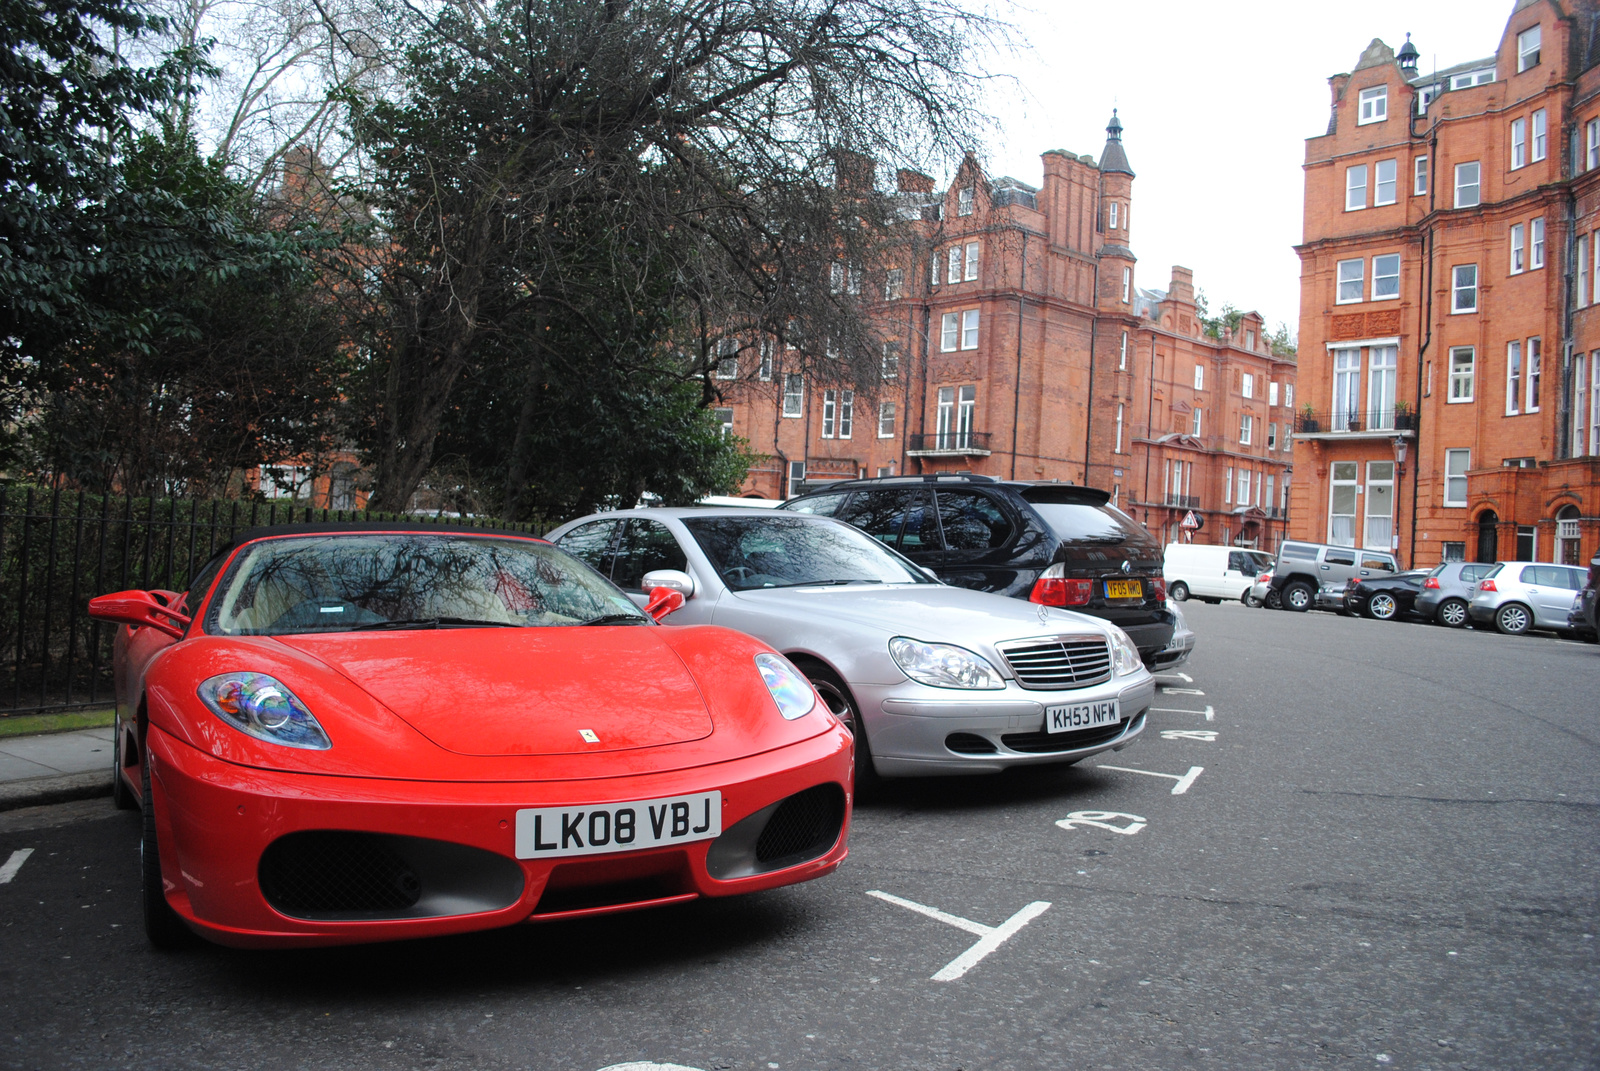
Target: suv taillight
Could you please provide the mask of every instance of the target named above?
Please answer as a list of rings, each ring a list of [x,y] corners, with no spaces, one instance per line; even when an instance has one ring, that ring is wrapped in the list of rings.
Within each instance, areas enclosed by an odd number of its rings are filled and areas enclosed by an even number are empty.
[[[1483,579],[1478,586],[1480,591],[1491,592],[1498,592],[1495,582],[1491,579]]]
[[[1425,589],[1438,590],[1440,587],[1437,577],[1430,576],[1424,581],[1423,586]]]
[[[1029,602],[1050,606],[1080,606],[1088,604],[1092,593],[1093,583],[1091,579],[1065,578],[1064,564],[1056,563],[1045,570],[1035,582],[1029,596]]]
[[[1149,582],[1151,594],[1157,599],[1163,601],[1167,598],[1167,593],[1166,584],[1164,578],[1152,578]]]

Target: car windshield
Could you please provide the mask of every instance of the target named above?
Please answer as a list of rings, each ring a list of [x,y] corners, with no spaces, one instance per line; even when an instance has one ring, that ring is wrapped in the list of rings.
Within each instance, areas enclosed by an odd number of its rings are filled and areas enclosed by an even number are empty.
[[[623,593],[571,556],[549,545],[516,539],[404,533],[362,533],[264,539],[250,544],[239,554],[210,601],[205,620],[207,633],[227,635],[273,635],[415,628],[567,626],[603,621],[608,624],[652,623]]]
[[[836,584],[933,583],[918,568],[859,531],[842,524],[796,516],[686,518],[683,523],[729,589],[736,590]]]

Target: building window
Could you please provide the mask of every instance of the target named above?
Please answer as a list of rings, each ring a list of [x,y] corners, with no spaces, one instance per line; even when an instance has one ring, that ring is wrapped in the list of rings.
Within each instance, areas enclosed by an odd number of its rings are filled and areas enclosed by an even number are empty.
[[[1540,400],[1542,344],[1540,337],[1531,337],[1527,340],[1525,377],[1526,387],[1526,397],[1524,411],[1528,413],[1538,412],[1540,408]]]
[[[897,379],[899,362],[898,344],[891,342],[885,342],[882,347],[881,366],[881,377],[885,380]]]
[[[1452,270],[1452,313],[1469,313],[1477,311],[1477,265],[1455,265]]]
[[[1397,386],[1397,368],[1398,346],[1373,346],[1369,352],[1368,394],[1367,401],[1367,430],[1391,430],[1394,426],[1394,415]]]
[[[1122,302],[1126,303],[1130,301],[1131,293],[1131,268],[1124,267],[1122,275]]]
[[[1118,214],[1119,206],[1117,202],[1111,201],[1108,207],[1108,230],[1116,230],[1118,227]]]
[[[1516,532],[1517,546],[1517,560],[1526,561],[1537,561],[1537,528],[1533,526],[1523,526],[1519,525]]]
[[[1515,170],[1525,166],[1527,159],[1527,140],[1526,121],[1523,117],[1512,121],[1510,128],[1510,169]]]
[[[1369,461],[1367,465],[1365,499],[1366,512],[1364,547],[1390,549],[1393,545],[1394,489],[1393,484],[1395,463],[1391,461]]]
[[[941,323],[941,352],[953,352],[959,348],[959,315],[956,311],[942,314]]]
[[[973,214],[975,203],[975,188],[970,186],[958,189],[958,216],[968,216]]]
[[[1251,472],[1241,468],[1237,474],[1238,479],[1236,501],[1236,506],[1245,507],[1250,505]]]
[[[1347,167],[1346,174],[1346,211],[1365,209],[1367,199],[1367,166],[1363,164]]]
[[[1284,384],[1284,396],[1283,405],[1287,408],[1292,408],[1294,403],[1293,399],[1294,389],[1293,384]]]
[[[1581,308],[1589,303],[1588,235],[1579,235],[1576,240],[1576,282],[1573,298],[1575,307]]]
[[[964,281],[971,281],[977,280],[979,276],[980,242],[968,242],[965,247]]]
[[[1122,453],[1124,418],[1124,403],[1118,403],[1116,416],[1115,429],[1115,442],[1114,453]]]
[[[885,273],[884,300],[889,301],[900,299],[903,295],[904,287],[904,270],[899,268],[892,268]]]
[[[895,434],[895,402],[881,402],[879,406],[878,423],[878,430],[877,434],[879,438],[892,438]]]
[[[1277,406],[1279,403],[1280,393],[1279,389],[1280,385],[1277,381],[1270,381],[1268,387],[1268,402],[1269,406]]]
[[[946,387],[939,388],[937,398],[937,449],[962,449],[970,447],[975,409],[975,386],[962,386],[958,388]]]
[[[1523,224],[1513,224],[1510,229],[1510,262],[1509,273],[1514,275],[1523,272],[1525,268],[1524,256],[1525,252],[1525,230]]]
[[[963,250],[961,246],[956,245],[950,247],[947,251],[947,268],[946,281],[953,284],[961,281],[963,272]]]
[[[1455,189],[1454,208],[1473,207],[1479,205],[1480,181],[1480,163],[1475,161],[1467,163],[1457,164],[1455,168]]]
[[[1387,118],[1387,87],[1381,86],[1362,90],[1359,96],[1358,126],[1383,121]]]
[[[822,411],[821,438],[828,439],[834,437],[837,417],[837,391],[829,389],[824,391]]]
[[[1196,364],[1194,368],[1194,390],[1204,390],[1204,367],[1200,364]]]
[[[1203,416],[1203,410],[1197,408],[1193,411],[1192,418],[1192,435],[1198,437],[1202,434]]]
[[[1541,216],[1531,221],[1530,226],[1531,235],[1529,265],[1531,269],[1541,269],[1545,263],[1545,223]]]
[[[785,374],[784,379],[784,389],[782,405],[782,416],[791,418],[803,416],[803,377],[799,374]]]
[[[1360,259],[1337,262],[1337,283],[1336,304],[1360,302],[1363,298],[1364,284],[1364,261]]]
[[[1446,449],[1445,454],[1445,480],[1443,505],[1447,507],[1465,507],[1467,503],[1467,480],[1466,473],[1470,466],[1470,449]]]
[[[1592,170],[1600,166],[1600,118],[1588,120],[1585,126],[1585,165],[1584,170]]]
[[[1524,72],[1540,63],[1541,29],[1539,25],[1535,25],[1517,35],[1518,73]]]
[[[1474,401],[1475,373],[1475,348],[1471,346],[1451,347],[1449,353],[1450,365],[1447,403],[1462,403]]]
[[[725,439],[732,437],[734,413],[733,408],[714,408],[712,412],[721,437]]]
[[[1240,422],[1240,435],[1239,442],[1243,445],[1250,445],[1252,440],[1253,428],[1253,416],[1249,414],[1242,414]]]
[[[1600,349],[1591,353],[1590,364],[1590,402],[1589,407],[1590,429],[1588,451],[1588,455],[1600,455]]]
[[[1224,497],[1224,504],[1232,504],[1233,468],[1230,466],[1225,469],[1225,474],[1223,483]]]
[[[1375,167],[1374,205],[1385,205],[1394,204],[1397,199],[1397,159],[1379,160]]]
[[[773,378],[774,344],[771,338],[763,338],[759,345],[759,354],[758,377],[761,382],[770,382]]]
[[[941,266],[941,258],[937,249],[931,251],[930,256],[930,287],[936,287],[940,284]]]
[[[1277,422],[1269,422],[1267,428],[1266,449],[1270,452],[1277,448]]]
[[[1575,457],[1584,455],[1585,427],[1584,411],[1587,392],[1585,373],[1585,354],[1578,353],[1573,356],[1572,374],[1573,392],[1573,413],[1571,422],[1572,434],[1572,455]]]
[[[1119,370],[1127,370],[1128,332],[1124,331],[1121,334],[1119,357]]]
[[[1361,362],[1359,348],[1346,348],[1334,350],[1333,407],[1332,416],[1333,430],[1357,424],[1359,418],[1359,377]]]
[[[1544,160],[1547,155],[1547,113],[1543,108],[1535,111],[1531,114],[1531,129],[1530,162],[1536,162]]]
[[[1331,545],[1351,547],[1355,545],[1355,521],[1357,505],[1357,485],[1358,463],[1354,461],[1338,461],[1331,464],[1330,499],[1327,541]]]
[[[741,346],[736,339],[726,338],[717,341],[715,351],[718,358],[715,368],[715,377],[720,380],[732,380],[738,378],[738,360],[737,355]]]
[[[1462,541],[1443,541],[1441,558],[1442,562],[1462,562],[1466,560],[1465,553],[1466,543]]]
[[[1493,82],[1495,73],[1494,68],[1487,68],[1463,73],[1452,76],[1450,86],[1451,90],[1459,90]]]
[[[788,497],[792,498],[802,493],[806,474],[805,461],[790,461],[788,467]]]
[[[1241,376],[1241,392],[1243,397],[1248,399],[1254,397],[1254,375],[1249,373],[1243,373]]]
[[[1414,178],[1413,191],[1415,196],[1425,196],[1428,191],[1428,157],[1424,155],[1414,158]]]
[[[979,340],[979,310],[965,310],[962,314],[961,345],[961,350],[972,350],[978,348]]]
[[[1522,385],[1522,345],[1519,339],[1507,343],[1506,386],[1506,415],[1515,415],[1519,414],[1519,404]]]
[[[1373,259],[1372,298],[1376,300],[1399,297],[1400,258],[1399,254],[1377,255]]]

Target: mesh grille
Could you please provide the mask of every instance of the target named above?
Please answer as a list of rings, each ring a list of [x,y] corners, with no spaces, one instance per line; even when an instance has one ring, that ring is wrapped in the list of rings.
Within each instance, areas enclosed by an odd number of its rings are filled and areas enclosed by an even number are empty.
[[[1017,641],[996,645],[1019,684],[1027,689],[1052,690],[1080,688],[1107,680],[1111,674],[1111,658],[1108,644],[1103,637],[1064,636],[1045,639]]]
[[[263,854],[259,868],[259,882],[265,899],[276,909],[292,917],[318,916],[333,912],[395,912],[415,906],[421,895],[421,882],[415,871],[380,835],[340,831],[307,831],[289,834],[272,843]]]
[[[816,786],[786,798],[771,816],[757,841],[755,858],[763,864],[790,859],[796,862],[825,853],[838,838],[844,818],[844,801],[842,789],[834,783]]]
[[[954,733],[945,738],[945,747],[954,752],[964,754],[994,754],[997,749],[992,742],[978,735],[969,733]]]

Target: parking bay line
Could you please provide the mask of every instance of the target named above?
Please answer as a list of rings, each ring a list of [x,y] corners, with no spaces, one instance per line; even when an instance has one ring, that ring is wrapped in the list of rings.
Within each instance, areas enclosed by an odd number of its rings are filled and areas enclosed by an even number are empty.
[[[1176,775],[1152,771],[1121,767],[1102,764],[1097,764],[1097,768],[1173,779],[1176,783],[1172,789],[1171,794],[1176,795],[1185,794],[1205,768],[1198,766],[1192,766],[1184,775]]]
[[[1176,694],[1202,696],[1206,694],[1203,690],[1198,689],[1177,687],[1165,684],[1157,685],[1162,693],[1169,694]]]
[[[1214,721],[1214,708],[1208,704],[1203,712],[1179,708],[1149,708],[1149,712],[1171,712],[1178,713],[1199,714],[1203,713],[1207,721]]]
[[[981,939],[931,977],[935,981],[952,981],[960,978],[1034,919],[1052,906],[1050,902],[1036,901],[1027,905],[997,927],[992,927],[878,890],[868,890],[867,895],[898,905],[978,936]]]
[[[33,852],[33,848],[16,849],[2,866],[0,864],[0,884],[10,883],[17,873]]]

